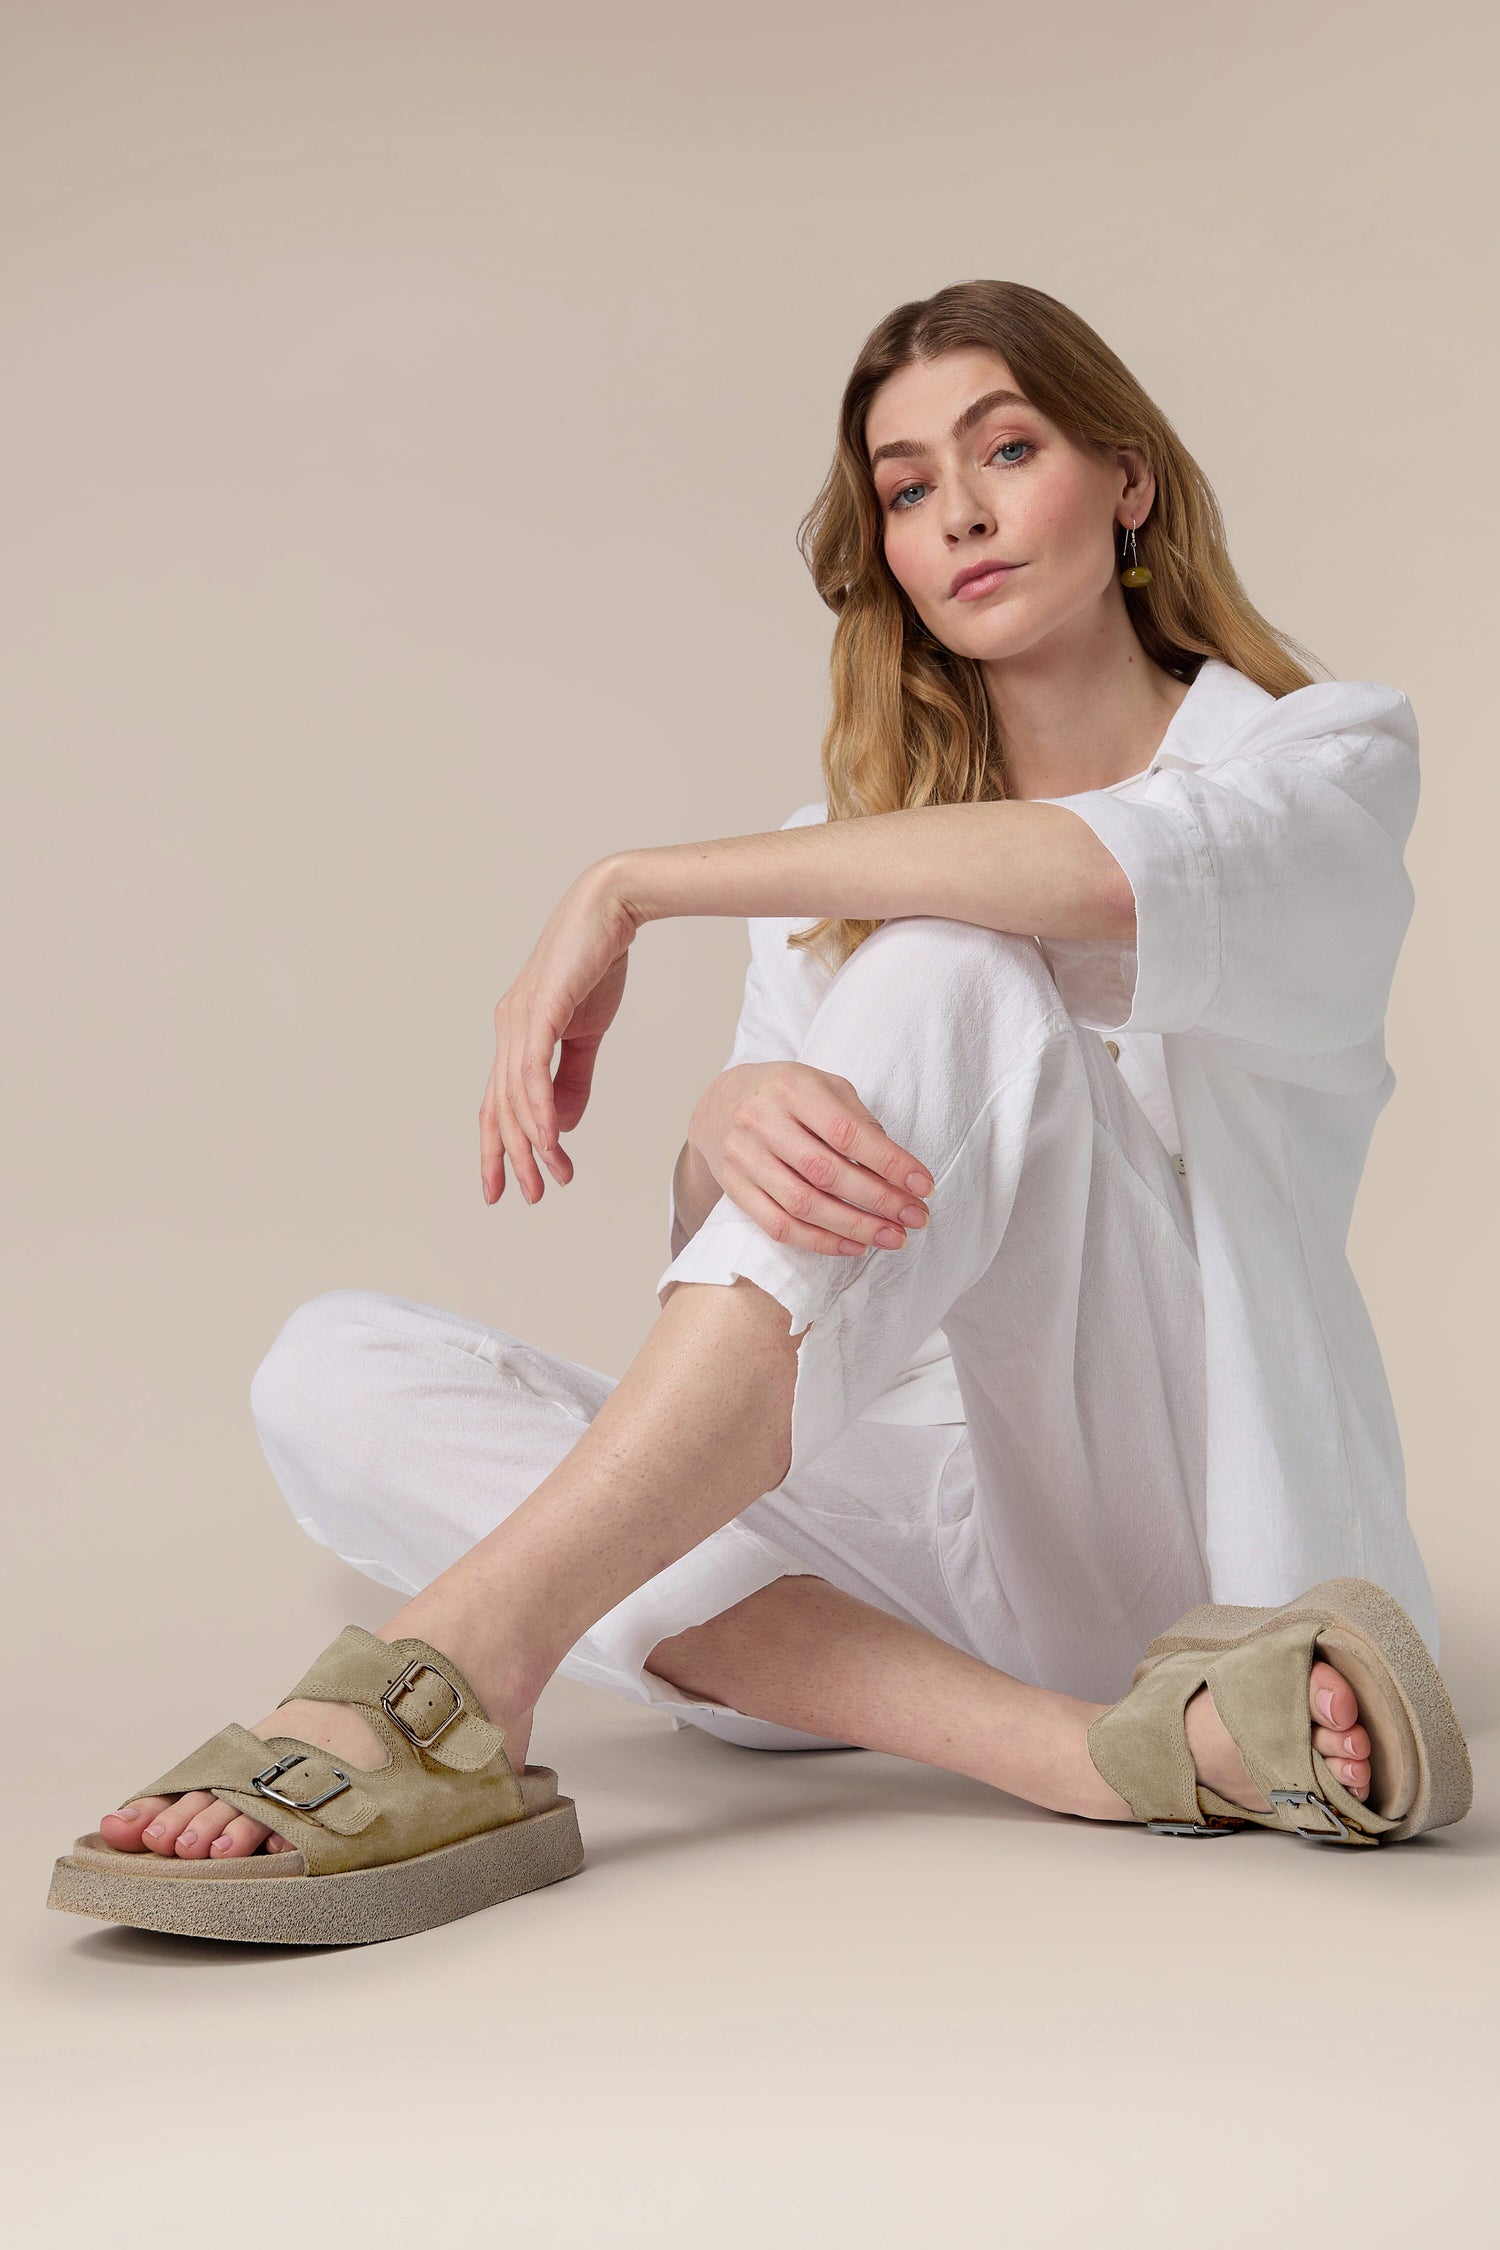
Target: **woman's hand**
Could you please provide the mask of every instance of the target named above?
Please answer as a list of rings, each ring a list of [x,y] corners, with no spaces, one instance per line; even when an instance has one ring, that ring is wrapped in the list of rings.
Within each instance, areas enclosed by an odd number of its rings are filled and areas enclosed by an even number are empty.
[[[695,1106],[688,1136],[722,1191],[778,1242],[831,1255],[851,1255],[875,1246],[904,1247],[907,1228],[925,1226],[932,1177],[917,1158],[888,1137],[846,1078],[793,1060],[735,1065],[712,1081]]]
[[[480,1110],[482,1192],[488,1204],[503,1193],[507,1155],[529,1204],[539,1199],[544,1185],[532,1151],[538,1151],[560,1185],[571,1180],[574,1165],[556,1137],[579,1122],[589,1098],[597,1049],[617,1011],[624,989],[628,950],[640,924],[602,861],[578,877],[552,912],[525,965],[495,1007],[496,1055]],[[551,1061],[559,1040],[563,1044],[554,1084]]]

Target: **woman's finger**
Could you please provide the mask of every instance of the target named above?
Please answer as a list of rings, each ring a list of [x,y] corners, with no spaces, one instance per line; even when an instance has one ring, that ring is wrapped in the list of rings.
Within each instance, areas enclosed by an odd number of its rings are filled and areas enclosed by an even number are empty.
[[[525,1010],[512,989],[497,1005],[497,1043],[503,1056],[499,1087],[503,1128],[508,1155],[519,1180],[526,1182],[526,1201],[536,1202],[544,1190],[534,1156],[534,1146],[525,1095],[520,1076],[519,1061],[525,1030]]]
[[[517,999],[509,1008],[506,1092],[511,1111],[532,1152],[547,1157],[549,1144],[539,1117],[537,1099],[541,1084],[545,1082],[547,1111],[551,1110],[550,1062],[556,1039],[550,1032],[545,1011],[534,1002]],[[537,1069],[537,1056],[541,1056],[540,1078]]]
[[[518,1113],[532,1138],[533,1146],[557,1177],[557,1123],[552,1074],[552,1062],[559,1034],[553,1027],[552,1011],[533,1006],[525,1029],[520,1058],[520,1084],[526,1107]]]
[[[500,1128],[505,1150],[524,1196],[529,1204],[537,1203],[543,1192],[543,1183],[533,1155],[531,1145],[514,1114],[507,1094],[503,1089],[498,1098]]]
[[[731,1187],[727,1173],[724,1191],[773,1240],[787,1247],[812,1250],[827,1255],[851,1256],[862,1253],[868,1245],[795,1218],[754,1182],[740,1175]]]
[[[934,1184],[931,1172],[917,1157],[887,1135],[848,1081],[828,1083],[832,1074],[818,1074],[799,1095],[795,1110],[805,1124],[837,1153],[878,1176],[891,1187],[921,1195],[930,1193]]]
[[[481,1154],[481,1179],[482,1191],[487,1202],[497,1200],[505,1186],[504,1153],[495,1096],[495,1075],[492,1069],[479,1114]]]
[[[732,1181],[749,1182],[769,1197],[793,1222],[829,1235],[836,1244],[840,1239],[857,1241],[859,1247],[904,1248],[908,1231],[901,1222],[864,1209],[857,1209],[813,1187],[801,1170],[784,1162],[763,1143],[747,1151],[725,1144],[724,1192],[734,1195]]]
[[[900,1227],[923,1226],[928,1215],[923,1199],[912,1189],[892,1186],[862,1165],[845,1158],[801,1124],[794,1114],[776,1105],[768,1105],[765,1116],[756,1115],[743,1127],[830,1202],[830,1208],[816,1214],[827,1224],[838,1224],[844,1233],[872,1239],[874,1226],[884,1219]],[[860,1212],[872,1215],[868,1231],[853,1223]],[[740,1160],[754,1171],[753,1152],[746,1150]],[[832,1216],[831,1205],[847,1206],[837,1220]],[[763,1177],[761,1183],[769,1188],[771,1183]]]

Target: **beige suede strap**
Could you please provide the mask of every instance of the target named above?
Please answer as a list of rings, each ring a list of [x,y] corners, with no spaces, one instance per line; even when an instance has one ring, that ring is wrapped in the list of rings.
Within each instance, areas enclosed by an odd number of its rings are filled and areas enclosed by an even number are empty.
[[[1312,1743],[1307,1684],[1321,1622],[1304,1616],[1227,1649],[1173,1652],[1151,1662],[1123,1699],[1093,1723],[1086,1738],[1094,1765],[1141,1821],[1157,1831],[1219,1834],[1245,1823],[1276,1827],[1316,1840],[1367,1846],[1396,1825],[1346,1790]],[[1272,1802],[1269,1813],[1246,1809],[1198,1783],[1186,1737],[1185,1706],[1204,1684],[1257,1789]]]
[[[445,1768],[469,1773],[487,1766],[503,1746],[504,1734],[485,1716],[481,1703],[457,1667],[430,1644],[411,1636],[389,1643],[356,1625],[349,1625],[322,1654],[280,1702],[302,1699],[351,1703],[361,1708],[393,1749],[404,1742]]]
[[[386,1765],[366,1771],[292,1736],[261,1737],[232,1723],[132,1797],[205,1790],[280,1834],[301,1853],[310,1874],[341,1872],[405,1859],[522,1817],[527,1809],[519,1781],[504,1751],[504,1733],[488,1719],[467,1679],[441,1652],[415,1637],[387,1643],[357,1626],[349,1626],[332,1642],[287,1697],[351,1703],[366,1713],[390,1750]]]

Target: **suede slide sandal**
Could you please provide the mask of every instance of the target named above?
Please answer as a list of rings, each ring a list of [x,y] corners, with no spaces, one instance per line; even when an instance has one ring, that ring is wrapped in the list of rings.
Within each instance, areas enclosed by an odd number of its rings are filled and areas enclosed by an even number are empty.
[[[1304,1839],[1359,1847],[1400,1841],[1461,1819],[1472,1804],[1472,1769],[1460,1724],[1430,1653],[1408,1614],[1390,1594],[1368,1579],[1332,1578],[1274,1609],[1201,1604],[1150,1643],[1126,1695],[1092,1724],[1086,1739],[1093,1764],[1147,1828],[1157,1833],[1199,1837],[1228,1834],[1249,1824],[1278,1829]],[[1312,1743],[1308,1684],[1311,1665],[1322,1657],[1349,1681],[1371,1742],[1370,1796],[1363,1802],[1346,1789]],[[1198,1781],[1186,1738],[1185,1706],[1204,1684],[1270,1811],[1256,1811],[1226,1800]]]
[[[391,1752],[386,1764],[371,1771],[340,1762],[326,1751],[286,1735],[264,1738],[231,1723],[172,1769],[126,1798],[204,1790],[279,1833],[293,1849],[209,1862],[116,1850],[95,1831],[56,1862],[47,1906],[143,1929],[233,1941],[296,1945],[366,1944],[426,1930],[574,1874],[585,1860],[573,1799],[558,1794],[556,1773],[543,1765],[512,1769],[503,1738],[457,1666],[415,1636],[387,1642],[352,1624],[342,1631],[284,1698],[348,1703],[359,1708]]]

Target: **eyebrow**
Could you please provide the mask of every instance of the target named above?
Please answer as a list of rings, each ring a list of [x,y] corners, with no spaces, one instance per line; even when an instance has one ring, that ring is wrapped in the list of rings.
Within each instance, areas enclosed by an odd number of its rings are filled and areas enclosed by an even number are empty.
[[[972,402],[955,420],[949,434],[952,440],[957,441],[967,434],[993,410],[1006,404],[1030,407],[1032,403],[1014,390],[1002,388],[988,392]],[[917,441],[901,440],[888,443],[878,448],[870,458],[869,466],[872,472],[885,458],[916,458],[925,456],[929,448]]]

